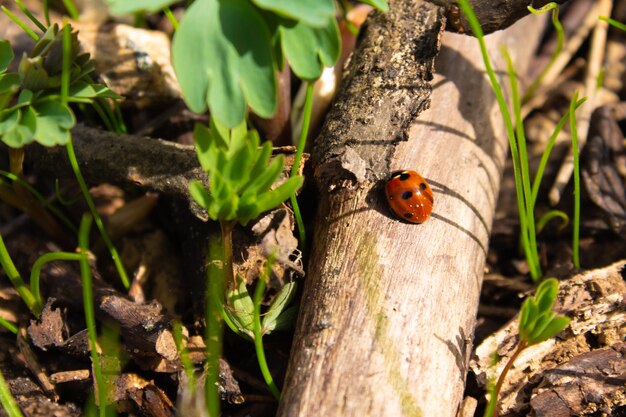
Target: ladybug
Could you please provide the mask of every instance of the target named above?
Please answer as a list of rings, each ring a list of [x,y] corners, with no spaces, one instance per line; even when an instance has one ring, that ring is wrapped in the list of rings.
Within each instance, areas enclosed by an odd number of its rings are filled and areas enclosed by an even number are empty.
[[[416,172],[411,170],[405,170],[403,171],[395,172],[387,182],[385,188],[386,197],[391,209],[396,216],[412,223],[422,223],[427,220],[432,211],[434,202],[432,190],[428,184],[422,176]]]

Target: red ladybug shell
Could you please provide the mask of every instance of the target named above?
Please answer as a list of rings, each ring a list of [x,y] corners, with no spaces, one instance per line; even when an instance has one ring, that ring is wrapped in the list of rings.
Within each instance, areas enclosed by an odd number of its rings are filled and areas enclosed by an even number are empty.
[[[385,189],[387,201],[395,215],[411,223],[421,223],[427,220],[431,213],[433,208],[433,193],[430,187],[423,177],[415,171],[409,170],[394,173],[387,183]]]

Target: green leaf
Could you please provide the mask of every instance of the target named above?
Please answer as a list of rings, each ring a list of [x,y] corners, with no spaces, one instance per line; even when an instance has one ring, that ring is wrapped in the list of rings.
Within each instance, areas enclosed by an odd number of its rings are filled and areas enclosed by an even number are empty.
[[[96,92],[97,97],[102,98],[107,98],[115,100],[123,100],[124,96],[118,94],[113,91],[108,87],[106,85],[96,84],[91,84],[92,87]]]
[[[551,309],[553,305],[557,295],[559,286],[558,281],[554,278],[544,280],[537,289],[535,297],[540,312],[547,311]]]
[[[528,339],[530,335],[538,317],[538,308],[536,303],[533,297],[528,297],[524,302],[522,306],[520,314],[519,329],[520,338],[524,339]]]
[[[381,11],[386,12],[387,12],[389,7],[387,1],[385,0],[359,0],[361,3],[368,4]]]
[[[529,342],[535,341],[537,335],[543,332],[543,331],[555,317],[555,313],[552,311],[547,311],[539,316],[535,322],[535,324],[530,334],[529,338]]]
[[[0,40],[0,72],[6,71],[14,56],[11,46],[8,40]]]
[[[28,58],[25,52],[19,64],[18,73],[21,81],[21,85],[25,88],[35,91],[44,89],[48,87],[49,79],[48,73],[46,71],[43,66],[43,61],[41,57],[33,58]]]
[[[141,12],[147,12],[152,13],[157,12],[177,2],[177,0],[106,0],[109,6],[110,13],[114,15],[129,15]]]
[[[185,101],[191,110],[200,114],[208,107],[215,118],[228,127],[235,127],[244,121],[247,105],[259,116],[269,118],[274,114],[276,107],[276,84],[271,45],[270,33],[258,10],[246,0],[197,0],[189,7],[173,39],[173,63]]]
[[[231,156],[228,162],[227,169],[224,175],[231,184],[232,188],[236,191],[240,191],[243,186],[248,182],[250,170],[254,155],[254,149],[250,146],[242,146],[235,154]]]
[[[270,158],[272,150],[272,145],[270,141],[266,141],[261,147],[257,149],[255,156],[255,162],[253,162],[253,165],[250,170],[250,181],[253,181],[262,174],[264,170],[265,170]]]
[[[37,121],[32,107],[26,107],[17,110],[19,121],[13,128],[2,134],[2,141],[9,146],[15,148],[21,147],[33,141],[37,125]]]
[[[278,206],[298,190],[303,185],[303,177],[299,176],[295,176],[290,178],[274,190],[264,192],[257,195],[256,199],[251,200],[247,204],[241,203],[238,212],[239,222],[244,226],[251,220],[257,217],[262,213]]]
[[[332,16],[328,19],[323,27],[317,28],[310,26],[305,23],[282,20],[280,24],[281,40],[283,51],[291,68],[300,79],[312,81],[320,77],[324,67],[332,67],[336,62],[340,53],[340,34],[336,19]]]
[[[275,297],[263,318],[262,323],[262,333],[265,334],[270,332],[276,328],[276,322],[279,316],[288,308],[296,293],[297,285],[295,280],[284,285]]]
[[[263,9],[270,10],[281,16],[304,22],[311,26],[321,27],[325,25],[330,18],[334,19],[335,13],[335,4],[333,0],[252,0],[254,4]]]
[[[18,124],[21,116],[21,111],[17,108],[13,108],[15,109],[10,109],[4,110],[0,112],[0,136],[4,135],[9,131],[15,128]]]
[[[269,334],[274,331],[287,329],[293,327],[294,324],[297,318],[298,310],[298,305],[296,304],[286,309],[274,320],[269,322],[263,326],[262,331],[263,334]]]
[[[191,180],[189,187],[190,193],[193,199],[202,207],[208,210],[212,203],[213,199],[206,189],[202,183],[196,180]]]
[[[44,101],[33,106],[37,115],[37,127],[35,135],[36,141],[44,146],[65,145],[71,139],[70,130],[75,124],[75,119],[73,113],[69,107],[63,105],[59,102],[55,101]]]
[[[284,156],[281,154],[272,160],[269,165],[266,166],[264,171],[256,178],[251,178],[251,183],[243,190],[242,197],[243,200],[262,193],[269,189],[279,176],[284,166]]]
[[[563,316],[559,316],[552,319],[548,325],[544,328],[542,332],[538,333],[535,337],[536,343],[544,341],[556,336],[560,333],[569,325],[570,321],[568,317]]]
[[[20,93],[18,97],[17,104],[18,107],[21,107],[30,105],[33,97],[33,95],[32,91],[25,89],[20,92]]]
[[[13,73],[0,74],[0,94],[3,94],[9,91],[15,92],[19,89],[20,83],[20,79],[19,74]]]
[[[230,309],[229,310],[232,317],[236,318],[237,324],[241,326],[241,329],[252,333],[253,329],[253,320],[254,306],[253,301],[248,292],[245,281],[239,276],[237,278],[238,288],[228,292],[227,296]]]
[[[257,202],[260,213],[273,209],[285,201],[292,195],[302,186],[304,179],[302,176],[295,176],[290,178],[275,189],[267,192],[259,196]]]
[[[198,123],[195,125],[194,132],[195,149],[200,163],[204,171],[208,173],[215,172],[218,168],[218,160],[221,149],[227,149],[227,145],[217,133],[215,129],[210,130],[206,127]]]

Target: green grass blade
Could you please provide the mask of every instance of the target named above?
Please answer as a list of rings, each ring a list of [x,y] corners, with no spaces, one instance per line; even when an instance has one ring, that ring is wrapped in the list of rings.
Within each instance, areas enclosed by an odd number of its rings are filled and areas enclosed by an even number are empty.
[[[0,317],[0,325],[12,333],[16,335],[17,335],[18,331],[19,330],[17,326],[11,322],[7,320],[2,317]]]
[[[606,22],[611,25],[623,31],[626,31],[626,24],[625,24],[614,19],[602,16],[598,18],[599,19]]]
[[[557,37],[557,43],[548,63],[528,88],[522,99],[522,103],[527,103],[532,97],[541,83],[546,74],[553,65],[562,50],[564,42],[564,34],[563,27],[559,19],[559,7],[557,3],[551,2],[539,9],[536,9],[531,6],[528,6],[529,11],[534,14],[540,14],[552,10],[551,21]]]
[[[11,393],[10,389],[1,371],[0,374],[0,402],[2,405],[5,412],[7,413],[8,417],[24,417],[15,399]]]
[[[579,238],[580,236],[580,200],[581,198],[580,175],[579,148],[575,114],[576,109],[575,104],[577,102],[578,92],[576,91],[570,103],[569,114],[572,145],[573,164],[574,166],[573,172],[574,188],[574,204],[573,225],[572,248],[572,260],[575,268],[580,268]]]
[[[541,273],[539,257],[537,250],[534,210],[531,197],[530,177],[525,133],[523,119],[521,113],[521,101],[519,95],[519,89],[517,79],[513,64],[507,49],[503,47],[502,52],[506,62],[508,78],[510,83],[514,115],[519,158],[518,163],[521,176],[521,182],[525,207],[526,223],[526,230],[522,230],[521,233],[526,233],[528,237],[528,247],[526,251],[528,258],[529,267],[532,277],[540,277]]]
[[[557,137],[570,117],[569,111],[562,116],[549,139],[540,161],[532,187],[532,204],[534,209],[539,189],[549,158]],[[584,98],[575,103],[575,110],[587,99]]]
[[[489,79],[502,115],[506,130],[513,162],[513,166],[516,189],[516,194],[520,219],[520,224],[523,247],[530,266],[532,266],[534,257],[532,251],[537,249],[530,247],[528,235],[526,232],[528,230],[526,208],[524,201],[522,181],[519,164],[520,158],[518,152],[518,147],[509,111],[507,107],[503,92],[498,82],[492,65],[490,60],[484,39],[484,35],[479,23],[472,9],[467,0],[459,0],[459,5],[463,11],[471,27],[473,33],[477,38],[486,70]],[[534,281],[540,279],[540,272],[531,268],[531,275]]]
[[[80,270],[81,274],[83,302],[84,312],[88,335],[93,371],[94,373],[100,413],[100,417],[106,417],[106,406],[107,401],[106,390],[99,356],[97,350],[97,333],[93,300],[92,277],[91,268],[89,262],[89,234],[92,218],[90,214],[87,213],[83,215],[79,229]]]
[[[127,290],[130,286],[130,283],[118,252],[112,242],[96,209],[95,204],[80,170],[72,142],[72,139],[67,143],[66,148],[71,165],[85,199],[93,216],[93,218],[110,253],[123,285]]]
[[[16,24],[30,37],[35,41],[39,41],[39,36],[20,19],[14,14],[4,6],[0,6],[0,10],[1,10]]]
[[[15,182],[19,183],[22,187],[29,191],[43,206],[51,212],[62,222],[74,233],[78,233],[78,230],[74,224],[70,221],[68,217],[63,214],[59,209],[49,202],[46,198],[27,182],[12,173],[0,169],[0,175],[4,176],[10,179]]]

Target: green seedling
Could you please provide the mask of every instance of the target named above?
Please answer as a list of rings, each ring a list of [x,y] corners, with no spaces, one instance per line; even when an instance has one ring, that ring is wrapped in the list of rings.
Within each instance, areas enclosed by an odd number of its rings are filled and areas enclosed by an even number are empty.
[[[491,397],[484,415],[486,417],[498,417],[497,402],[498,396],[507,374],[516,359],[525,348],[543,342],[556,336],[560,333],[569,325],[570,319],[564,316],[557,316],[552,309],[558,293],[559,282],[553,277],[542,282],[537,289],[535,295],[526,299],[522,305],[520,312],[518,329],[519,335],[519,341],[516,349],[501,372],[495,385],[491,391]]]
[[[206,298],[207,312],[207,367],[206,394],[209,410],[219,411],[219,402],[215,385],[219,373],[213,373],[219,366],[221,346],[216,340],[221,340],[222,323],[225,301],[224,292],[228,291],[232,310],[240,313],[227,318],[227,322],[237,323],[232,327],[254,331],[254,306],[245,287],[235,281],[232,263],[232,230],[237,222],[244,226],[262,213],[279,205],[301,188],[303,177],[294,175],[272,190],[273,185],[281,174],[284,166],[284,157],[279,155],[271,160],[271,143],[265,142],[261,147],[259,136],[255,130],[249,130],[244,123],[233,130],[227,128],[211,117],[210,128],[197,124],[195,131],[195,143],[199,161],[209,177],[209,189],[197,180],[190,183],[190,192],[195,201],[206,210],[210,218],[219,222],[221,227],[221,241],[212,243],[210,250],[209,279]],[[264,356],[261,351],[259,361],[264,363]],[[278,393],[272,382],[269,389]]]

